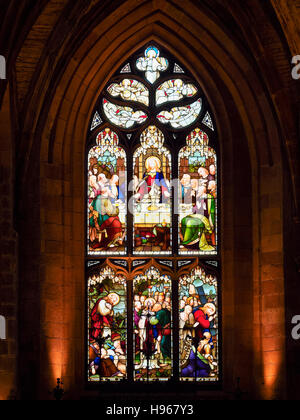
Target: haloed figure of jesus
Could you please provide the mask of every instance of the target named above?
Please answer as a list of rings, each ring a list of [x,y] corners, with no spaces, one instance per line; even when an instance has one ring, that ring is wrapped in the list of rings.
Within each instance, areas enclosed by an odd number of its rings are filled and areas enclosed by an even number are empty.
[[[143,177],[143,179],[140,183],[138,188],[138,192],[135,197],[139,201],[157,194],[161,195],[160,196],[160,203],[164,203],[168,202],[171,196],[169,186],[168,186],[162,171],[162,165],[159,157],[151,156],[146,160],[145,165],[146,171]]]

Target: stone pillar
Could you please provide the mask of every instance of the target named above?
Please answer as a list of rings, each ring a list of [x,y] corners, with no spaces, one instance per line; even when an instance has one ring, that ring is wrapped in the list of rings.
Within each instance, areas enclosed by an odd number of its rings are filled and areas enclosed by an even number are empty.
[[[9,90],[7,90],[2,106],[0,116],[0,223],[0,313],[5,319],[6,329],[5,340],[0,342],[0,400],[7,400],[16,387],[16,368],[17,364],[16,360],[17,348],[17,236],[13,224],[13,206],[14,208],[13,195],[14,190],[13,181],[13,161],[12,138],[10,122],[10,111]]]

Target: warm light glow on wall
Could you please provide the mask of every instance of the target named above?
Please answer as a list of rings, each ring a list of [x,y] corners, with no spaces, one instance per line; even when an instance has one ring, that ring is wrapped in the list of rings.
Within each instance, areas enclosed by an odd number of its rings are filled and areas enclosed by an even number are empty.
[[[276,398],[276,388],[278,388],[278,383],[281,378],[280,377],[282,369],[282,365],[284,357],[283,352],[273,351],[275,352],[265,352],[263,356],[264,362],[264,377],[265,393],[264,398],[270,400]]]
[[[5,375],[0,375],[0,401],[5,401],[9,399],[11,394],[14,387],[14,384],[13,377],[9,375],[7,375],[3,374]]]
[[[62,378],[63,374],[63,359],[62,348],[63,344],[62,341],[56,339],[55,341],[49,340],[48,347],[49,363],[50,363],[52,375],[51,376],[51,382],[50,386],[54,386],[56,384],[57,378]]]

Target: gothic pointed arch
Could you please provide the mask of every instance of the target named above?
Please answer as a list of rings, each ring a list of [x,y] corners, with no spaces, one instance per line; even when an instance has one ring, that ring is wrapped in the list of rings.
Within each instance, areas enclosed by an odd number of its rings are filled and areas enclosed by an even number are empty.
[[[221,373],[219,350],[221,344],[219,340],[218,286],[220,281],[217,219],[218,167],[218,149],[217,132],[212,111],[202,89],[182,63],[157,43],[151,42],[130,57],[126,59],[101,92],[91,116],[88,134],[87,183],[87,248],[86,258],[88,301],[88,357],[87,378],[90,383],[127,381],[137,383],[176,381],[202,383],[219,382]],[[126,274],[120,276],[112,267],[122,267]],[[188,275],[180,275],[184,267]],[[213,267],[214,275],[210,271],[209,267]]]

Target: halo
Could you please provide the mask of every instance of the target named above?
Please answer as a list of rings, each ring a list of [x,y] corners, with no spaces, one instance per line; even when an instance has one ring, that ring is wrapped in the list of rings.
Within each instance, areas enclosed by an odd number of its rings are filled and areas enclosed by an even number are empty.
[[[217,309],[215,305],[212,303],[206,303],[207,304],[203,305],[210,308],[215,311],[213,312],[216,313]]]
[[[117,297],[117,303],[113,306],[117,306],[120,302],[120,296],[118,294],[114,293],[111,293],[106,297],[110,299],[111,298]]]
[[[152,298],[147,298],[144,303],[145,307],[149,307],[148,306],[149,301],[152,305],[151,304],[152,308],[155,304],[157,302]]]
[[[151,156],[147,158],[145,162],[145,166],[147,169],[149,160],[155,160],[156,164],[157,162],[157,167],[159,168],[156,168],[160,171],[162,167],[162,164],[159,158],[155,156]]]
[[[154,46],[150,46],[150,47],[146,49],[145,54],[145,56],[147,56],[149,51],[155,51],[156,55],[157,58],[160,54],[160,51],[155,47]]]

